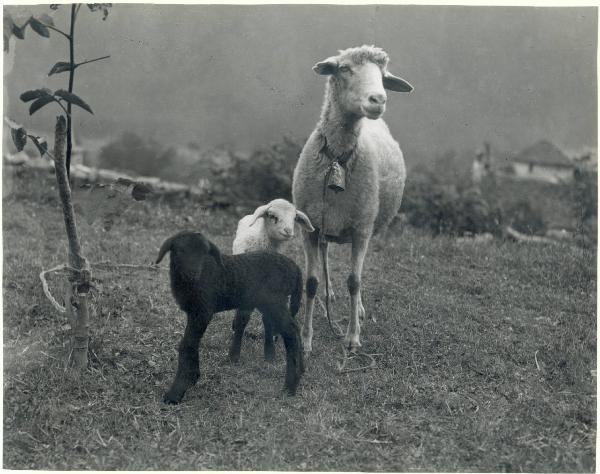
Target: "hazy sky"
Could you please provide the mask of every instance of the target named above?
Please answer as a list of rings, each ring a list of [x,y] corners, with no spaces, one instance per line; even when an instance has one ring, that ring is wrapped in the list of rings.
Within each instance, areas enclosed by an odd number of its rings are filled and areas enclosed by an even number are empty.
[[[116,4],[105,21],[83,8],[78,21],[76,54],[78,61],[108,54],[112,58],[77,70],[76,91],[94,108],[94,117],[78,110],[75,120],[82,135],[116,136],[122,128],[153,136],[166,145],[194,141],[207,148],[222,145],[244,150],[278,139],[286,132],[300,138],[307,137],[318,118],[325,80],[310,70],[314,63],[347,47],[367,43],[384,47],[391,57],[389,69],[412,83],[416,89],[410,94],[391,93],[385,119],[411,161],[415,156],[432,155],[449,149],[464,150],[478,147],[486,139],[497,149],[517,150],[545,137],[566,149],[596,144],[597,126],[596,53],[597,39],[597,10],[593,8],[386,6],[181,6]],[[28,30],[26,40],[17,42],[14,64],[4,83],[9,115],[22,123],[30,120],[18,96],[23,90],[45,86],[55,89],[66,87],[66,74],[46,77],[54,62],[67,59],[66,40],[55,34],[49,41]],[[36,128],[52,122],[55,112],[49,108],[33,116]],[[64,26],[68,7],[62,6],[55,15],[55,24]]]

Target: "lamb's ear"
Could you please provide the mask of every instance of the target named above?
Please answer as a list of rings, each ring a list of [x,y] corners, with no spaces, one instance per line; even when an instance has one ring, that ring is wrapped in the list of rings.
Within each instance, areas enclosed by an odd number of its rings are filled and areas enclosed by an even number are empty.
[[[314,232],[315,230],[307,215],[302,212],[298,210],[296,210],[296,215],[295,219],[303,228],[309,232]]]
[[[265,205],[258,207],[253,214],[250,222],[249,226],[255,225],[254,224],[258,218],[263,217],[265,216],[270,206],[270,204],[265,204]]]
[[[210,242],[209,243],[209,255],[213,256],[213,257],[222,268],[223,264],[220,251],[219,250],[214,243]]]
[[[402,92],[410,92],[413,90],[413,86],[405,80],[392,74],[386,71],[383,76],[383,84],[384,88],[391,91]]]
[[[337,72],[338,66],[338,62],[336,57],[331,57],[315,64],[312,69],[318,74],[323,75],[329,75],[333,74]]]

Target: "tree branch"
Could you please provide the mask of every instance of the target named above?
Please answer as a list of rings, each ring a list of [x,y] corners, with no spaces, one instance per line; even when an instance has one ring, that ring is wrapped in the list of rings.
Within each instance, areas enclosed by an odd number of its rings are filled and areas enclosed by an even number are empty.
[[[51,25],[49,25],[40,21],[43,25],[49,29],[53,30],[62,35],[67,39],[70,40],[70,36],[66,33],[59,29]]]
[[[63,105],[60,101],[60,100],[55,98],[54,100],[63,110],[67,116],[68,117],[70,118],[71,114],[70,113]]]
[[[97,61],[105,59],[110,58],[110,55],[106,55],[108,56],[105,56],[97,58],[91,60],[87,60],[82,62],[75,65],[74,64],[74,68]]]

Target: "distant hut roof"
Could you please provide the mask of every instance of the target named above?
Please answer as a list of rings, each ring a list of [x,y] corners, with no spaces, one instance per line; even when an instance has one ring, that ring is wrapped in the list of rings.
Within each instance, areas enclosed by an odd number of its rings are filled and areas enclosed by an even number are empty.
[[[514,162],[560,167],[568,167],[570,168],[574,166],[567,156],[554,144],[546,140],[542,140],[522,151],[516,156],[513,159]]]

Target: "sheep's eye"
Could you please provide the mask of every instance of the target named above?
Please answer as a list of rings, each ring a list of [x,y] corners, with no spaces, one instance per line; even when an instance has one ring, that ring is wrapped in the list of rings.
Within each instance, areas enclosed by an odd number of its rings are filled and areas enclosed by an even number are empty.
[[[351,72],[351,67],[345,64],[340,66],[339,66],[338,70],[341,72],[345,73],[347,72]]]
[[[278,221],[278,220],[277,216],[270,214],[269,217],[273,223],[277,223]]]

